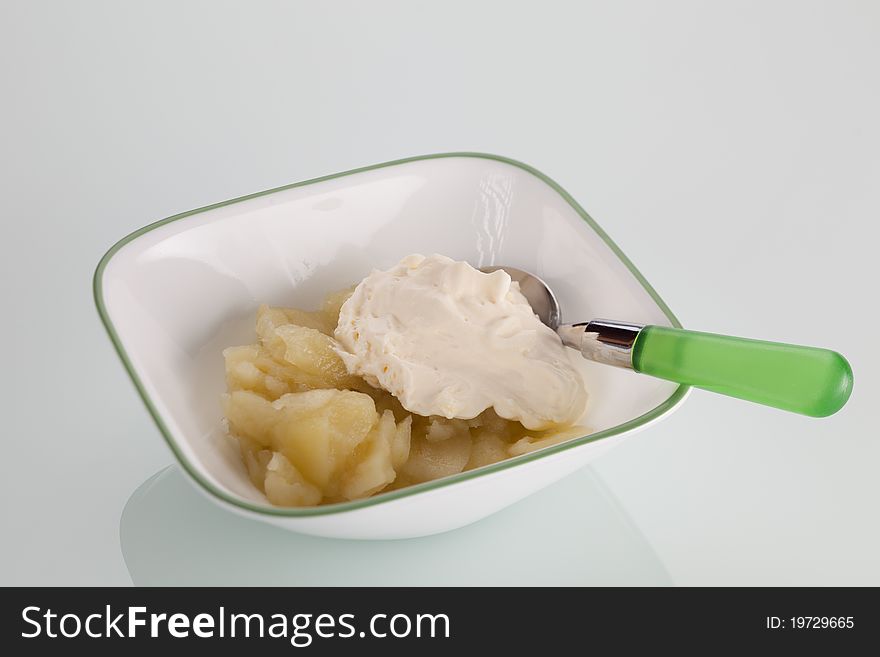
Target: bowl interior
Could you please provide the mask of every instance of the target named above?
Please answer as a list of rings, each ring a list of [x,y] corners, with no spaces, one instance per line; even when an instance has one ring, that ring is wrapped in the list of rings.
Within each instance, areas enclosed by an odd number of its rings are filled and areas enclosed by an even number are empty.
[[[388,267],[409,253],[441,253],[477,266],[504,264],[532,271],[547,281],[558,295],[566,322],[603,317],[669,326],[675,320],[615,248],[554,184],[527,167],[487,156],[444,156],[408,160],[296,185],[180,215],[132,234],[106,255],[96,277],[96,298],[114,341],[173,447],[186,466],[233,499],[269,507],[262,494],[251,485],[232,443],[224,433],[219,398],[225,388],[221,350],[228,346],[253,342],[253,315],[259,303],[315,308],[326,293],[356,283],[372,269]],[[678,385],[578,359],[591,396],[585,423],[595,432],[609,429],[647,413],[671,397]]]

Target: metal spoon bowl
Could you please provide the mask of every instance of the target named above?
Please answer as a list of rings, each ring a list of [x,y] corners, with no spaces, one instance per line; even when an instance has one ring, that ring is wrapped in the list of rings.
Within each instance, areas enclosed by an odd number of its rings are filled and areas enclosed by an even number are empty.
[[[503,270],[510,276],[512,280],[518,283],[520,290],[529,302],[535,313],[542,322],[556,331],[561,321],[561,315],[559,303],[549,286],[538,276],[516,268],[504,266],[490,266],[479,268],[483,273],[491,273],[498,270]]]

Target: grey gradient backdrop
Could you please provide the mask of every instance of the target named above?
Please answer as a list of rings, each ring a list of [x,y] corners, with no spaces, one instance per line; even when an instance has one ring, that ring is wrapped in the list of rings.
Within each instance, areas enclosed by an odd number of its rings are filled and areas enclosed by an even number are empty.
[[[492,582],[672,582],[682,584],[880,584],[878,402],[877,292],[880,185],[880,4],[868,1],[670,2],[30,2],[0,1],[0,265],[2,269],[0,519],[0,584],[118,584],[155,582],[194,555],[173,544],[181,527],[211,526],[183,541],[243,534],[242,549],[286,545],[263,556],[278,573],[309,557],[311,584],[355,581],[335,565],[365,554],[374,560],[373,582],[401,582],[400,562],[409,568],[408,583],[429,583],[456,571],[462,581],[488,581],[450,561],[471,548],[503,551],[502,535],[526,555],[566,553],[539,571],[510,558]],[[175,482],[173,472],[147,512],[130,505],[136,527],[120,540],[120,517],[132,491],[172,460],[103,333],[91,299],[91,272],[106,248],[132,230],[167,215],[273,186],[402,156],[449,150],[479,150],[515,157],[543,170],[566,187],[622,247],[688,327],[833,347],[850,357],[857,380],[851,402],[838,416],[818,421],[696,392],[677,414],[597,462],[596,467],[468,531],[386,547],[299,540],[249,524],[226,530],[225,519]],[[645,559],[625,550],[601,549],[605,534],[637,532]],[[234,550],[201,569],[201,581],[229,582]],[[597,516],[594,478],[614,500],[604,511],[630,524],[588,524]],[[153,559],[142,576],[128,572],[133,563]]]

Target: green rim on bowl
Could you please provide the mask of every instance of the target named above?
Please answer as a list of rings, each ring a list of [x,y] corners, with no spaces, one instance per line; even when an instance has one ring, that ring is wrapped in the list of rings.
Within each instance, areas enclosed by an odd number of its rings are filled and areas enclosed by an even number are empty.
[[[571,196],[552,179],[529,165],[501,156],[471,152],[453,152],[411,157],[364,167],[290,184],[199,208],[163,219],[136,230],[120,240],[107,251],[98,264],[93,279],[94,297],[98,312],[112,342],[138,392],[165,440],[187,473],[207,491],[221,500],[238,508],[257,513],[285,517],[319,516],[355,510],[421,493],[510,468],[523,463],[553,455],[578,446],[620,434],[644,425],[666,413],[683,400],[689,388],[686,384],[679,386],[671,396],[658,406],[637,418],[605,430],[469,471],[359,500],[316,507],[292,508],[261,506],[235,497],[206,480],[178,447],[160,415],[150,399],[121,342],[104,304],[102,285],[103,273],[108,263],[119,250],[133,240],[161,226],[207,211],[277,192],[363,172],[421,160],[458,157],[476,158],[496,161],[520,168],[537,177],[561,195],[579,215],[599,236],[619,258],[657,304],[674,327],[682,326],[665,303],[620,249]]]

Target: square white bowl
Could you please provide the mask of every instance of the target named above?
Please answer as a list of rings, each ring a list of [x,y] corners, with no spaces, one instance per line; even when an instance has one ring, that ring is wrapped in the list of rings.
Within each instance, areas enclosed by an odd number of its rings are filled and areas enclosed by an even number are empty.
[[[94,282],[97,309],[123,362],[170,448],[197,489],[228,509],[293,530],[323,536],[378,539],[422,536],[463,526],[495,512],[573,472],[625,437],[671,413],[687,397],[687,387],[583,360],[580,364],[591,396],[584,421],[593,433],[549,448],[449,477],[351,502],[308,508],[274,508],[249,480],[237,451],[224,431],[219,399],[225,388],[222,348],[254,342],[253,317],[259,303],[303,307],[317,306],[325,293],[356,283],[372,269],[388,267],[409,253],[441,253],[477,266],[505,264],[536,273],[555,290],[567,322],[601,317],[679,327],[671,311],[612,241],[564,190],[536,169],[502,157],[471,153],[450,153],[411,158],[301,182],[173,216],[136,231],[112,247],[97,266]]]

